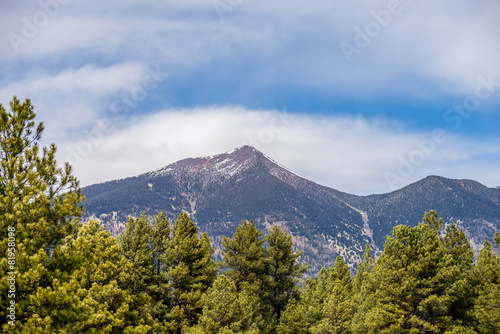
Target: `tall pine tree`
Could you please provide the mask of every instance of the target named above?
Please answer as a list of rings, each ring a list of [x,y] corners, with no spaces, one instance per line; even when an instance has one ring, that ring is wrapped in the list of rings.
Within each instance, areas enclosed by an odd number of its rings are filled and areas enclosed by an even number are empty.
[[[265,254],[264,241],[259,230],[255,226],[252,221],[245,220],[237,228],[231,239],[224,236],[222,242],[222,254],[224,258],[222,267],[228,269],[226,274],[235,284],[237,290],[240,291],[244,283],[247,283],[254,288],[255,292],[260,292],[267,279],[267,272]]]
[[[250,294],[258,297],[259,303],[255,312],[262,320],[259,324],[260,333],[267,333],[272,332],[276,324],[272,316],[272,309],[267,300],[270,282],[268,274],[268,266],[266,256],[266,250],[264,246],[264,240],[260,231],[255,226],[252,221],[245,220],[237,228],[231,239],[224,236],[222,242],[223,247],[222,252],[224,259],[221,266],[226,269],[225,274],[235,285],[237,291],[241,292],[245,290],[249,290]]]
[[[153,268],[151,279],[151,283],[148,288],[151,299],[151,314],[155,321],[153,329],[153,333],[161,333],[165,332],[165,325],[171,304],[171,297],[169,288],[168,269],[166,261],[166,255],[171,236],[170,224],[164,215],[161,213],[156,216],[150,229],[150,243]]]
[[[278,333],[294,333],[294,331],[317,334],[328,333],[348,333],[350,329],[350,324],[354,309],[353,308],[352,290],[350,274],[348,267],[341,257],[338,256],[333,266],[328,268],[322,268],[317,277],[307,279],[302,288],[301,299],[297,303],[294,298],[287,305],[285,311],[282,315],[278,327]]]
[[[266,253],[267,270],[269,278],[268,283],[266,300],[271,306],[272,316],[276,322],[279,322],[280,317],[288,302],[292,298],[299,299],[298,286],[298,281],[307,270],[307,265],[302,264],[297,260],[303,252],[294,252],[292,237],[289,233],[284,233],[279,226],[274,226],[265,238],[268,246]]]
[[[72,174],[71,166],[67,164],[62,168],[57,167],[55,158],[56,148],[55,143],[41,149],[38,144],[44,129],[42,122],[35,127],[35,112],[30,100],[22,102],[14,96],[8,113],[0,104],[0,252],[9,256],[0,261],[0,325],[3,329],[26,333],[32,330],[55,332],[74,320],[72,298],[64,286],[76,263],[66,263],[63,257],[52,257],[55,250],[64,244],[64,238],[71,233],[74,226],[70,221],[71,217],[80,216],[83,210],[79,206],[83,199],[78,182]],[[7,306],[15,302],[15,311],[9,319]],[[7,275],[12,278],[12,287],[7,281]],[[9,299],[7,292],[12,290],[11,294]],[[58,322],[53,322],[56,317]]]
[[[131,267],[129,286],[134,302],[131,306],[141,314],[151,314],[151,304],[150,287],[153,283],[153,262],[152,253],[150,245],[150,239],[151,229],[147,216],[144,212],[140,217],[136,218],[130,217],[125,225],[125,229],[120,235],[118,239],[123,256],[127,259]]]
[[[74,300],[78,316],[74,323],[67,327],[68,332],[87,333],[114,333],[118,332],[139,333],[147,333],[151,328],[153,320],[150,314],[144,312],[140,314],[138,310],[133,308],[134,302],[128,283],[132,277],[132,264],[121,255],[121,249],[114,237],[95,221],[90,221],[81,227],[75,240],[67,240],[65,252],[82,265],[75,272],[73,276],[79,287],[77,296]]]
[[[435,211],[431,211],[418,226],[414,227],[400,225],[394,228],[393,237],[388,237],[382,254],[374,266],[365,283],[369,286],[362,292],[366,295],[353,321],[353,328],[356,333],[439,333],[460,328],[461,323],[453,319],[450,311],[454,298],[453,283],[460,277],[461,273],[451,253],[440,240],[439,233],[442,223]]]
[[[212,284],[216,278],[217,268],[211,257],[214,251],[211,245],[208,237],[205,233],[198,237],[198,231],[195,223],[191,220],[186,212],[180,214],[173,227],[172,237],[168,244],[168,248],[165,254],[165,262],[168,268],[168,273],[169,285],[171,296],[171,309],[168,315],[167,320],[166,327],[169,333],[181,333],[182,329],[195,325],[198,321],[198,318],[202,311],[203,305],[201,299],[203,294]]]
[[[258,300],[256,296],[249,294],[245,291],[237,292],[234,283],[227,278],[223,273],[216,280],[213,285],[203,296],[203,313],[200,318],[198,328],[202,333],[215,334],[223,332],[238,333],[259,333],[255,319],[255,311]]]
[[[495,254],[490,241],[485,241],[482,249],[479,254],[476,266],[473,272],[474,276],[477,281],[476,288],[476,295],[473,313],[477,321],[477,329],[479,333],[500,333],[500,254]],[[496,234],[495,239],[498,243],[498,234]]]

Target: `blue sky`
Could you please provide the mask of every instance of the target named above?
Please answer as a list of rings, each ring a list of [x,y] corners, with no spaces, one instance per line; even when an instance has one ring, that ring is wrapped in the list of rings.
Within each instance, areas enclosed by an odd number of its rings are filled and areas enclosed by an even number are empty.
[[[115,1],[42,0],[29,2],[5,0],[0,3],[0,102],[6,107],[13,96],[32,99],[39,117],[47,125],[43,143],[55,142],[59,148],[58,161],[70,161],[83,185],[140,174],[186,157],[217,154],[243,144],[251,144],[285,166],[314,181],[340,190],[359,194],[380,193],[397,189],[429,175],[475,179],[490,187],[500,186],[500,34],[500,4],[497,0],[472,1],[331,1],[196,0],[187,2],[163,0]]]

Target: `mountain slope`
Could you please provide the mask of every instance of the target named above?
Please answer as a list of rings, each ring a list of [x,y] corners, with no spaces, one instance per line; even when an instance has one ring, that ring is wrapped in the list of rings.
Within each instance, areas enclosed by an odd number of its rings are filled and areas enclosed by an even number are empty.
[[[98,219],[117,236],[128,216],[138,216],[145,210],[150,216],[163,211],[169,220],[174,220],[180,212],[187,211],[203,231],[207,232],[218,247],[223,235],[231,236],[243,219],[252,219],[260,229],[266,230],[276,223],[292,233],[296,247],[305,251],[302,260],[310,263],[311,270],[318,270],[321,266],[333,264],[336,255],[341,255],[351,266],[358,261],[365,244],[370,243],[376,250],[382,249],[385,238],[396,224],[415,224],[421,221],[424,212],[435,208],[443,218],[458,221],[468,234],[479,242],[491,237],[494,230],[500,228],[500,190],[488,188],[476,182],[467,180],[453,180],[432,176],[394,192],[388,194],[365,196],[352,195],[319,185],[288,170],[252,147],[244,146],[234,150],[211,157],[185,159],[157,170],[134,177],[90,186],[82,189],[87,199],[85,206],[85,219]]]
[[[486,239],[491,239],[494,231],[500,228],[500,193],[497,189],[489,188],[475,181],[469,180],[456,180],[435,176],[430,176],[422,180],[389,194],[367,196],[362,199],[361,207],[366,209],[370,223],[377,232],[375,239],[379,243],[385,240],[385,236],[391,233],[393,226],[399,224],[412,225],[421,219],[423,213],[432,209],[437,211],[446,223],[453,221],[467,231],[472,243],[477,250]]]

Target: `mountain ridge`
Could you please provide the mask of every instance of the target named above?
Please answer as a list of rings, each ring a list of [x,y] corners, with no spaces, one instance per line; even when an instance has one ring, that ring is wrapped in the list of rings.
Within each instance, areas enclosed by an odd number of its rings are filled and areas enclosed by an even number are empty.
[[[264,231],[276,224],[291,232],[297,249],[304,250],[303,261],[314,262],[313,271],[319,266],[332,264],[338,254],[352,266],[358,261],[366,243],[370,244],[377,254],[382,249],[386,235],[390,235],[394,226],[400,224],[416,225],[427,211],[435,208],[445,221],[456,221],[472,239],[473,245],[476,251],[484,239],[491,239],[494,230],[500,229],[500,190],[487,187],[473,180],[455,180],[433,175],[390,193],[363,196],[350,194],[318,184],[293,172],[251,146],[243,146],[215,156],[183,159],[152,171],[133,177],[84,187],[83,192],[86,197],[84,220],[97,219],[116,236],[122,228],[128,216],[138,216],[144,211],[151,216],[163,211],[171,222],[184,210],[197,222],[201,231],[207,232],[220,252],[220,241],[223,235],[231,236],[243,219],[251,220]]]

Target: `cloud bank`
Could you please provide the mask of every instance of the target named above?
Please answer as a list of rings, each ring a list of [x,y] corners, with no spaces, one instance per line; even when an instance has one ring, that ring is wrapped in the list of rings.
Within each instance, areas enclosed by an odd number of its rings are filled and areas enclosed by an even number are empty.
[[[282,164],[312,180],[341,190],[362,194],[385,192],[406,185],[430,174],[478,180],[489,186],[499,186],[500,65],[499,2],[495,0],[472,2],[464,0],[422,1],[401,0],[315,1],[290,0],[262,1],[195,0],[182,2],[174,0],[106,1],[43,0],[27,2],[4,0],[0,6],[0,104],[7,105],[14,95],[32,100],[40,120],[46,124],[45,143],[53,141],[60,147],[59,160],[72,162],[84,185],[142,173],[186,157],[221,153],[246,143],[254,146]],[[488,90],[476,90],[482,78],[490,82]]]
[[[494,187],[500,176],[498,168],[500,149],[497,145],[483,141],[479,142],[464,138],[443,129],[433,129],[428,132],[409,131],[407,126],[387,119],[324,115],[320,117],[265,110],[248,110],[241,107],[227,107],[169,110],[132,120],[128,126],[116,130],[111,123],[84,133],[60,148],[59,159],[71,162],[76,167],[75,172],[84,185],[136,175],[158,168],[184,158],[218,154],[245,144],[252,145],[291,170],[318,183],[351,193],[364,194],[388,192],[416,181],[428,175],[443,175],[454,178],[472,178]],[[435,131],[440,131],[439,137],[435,137]]]

